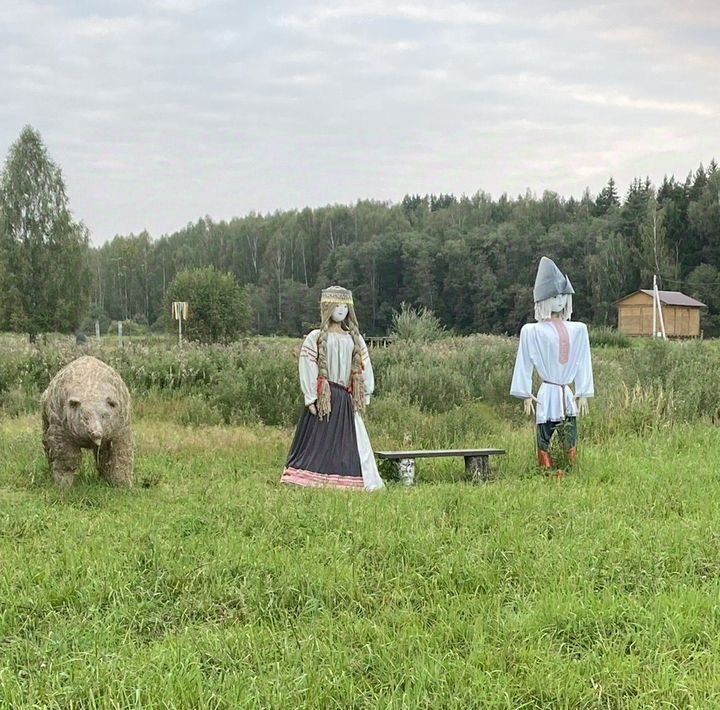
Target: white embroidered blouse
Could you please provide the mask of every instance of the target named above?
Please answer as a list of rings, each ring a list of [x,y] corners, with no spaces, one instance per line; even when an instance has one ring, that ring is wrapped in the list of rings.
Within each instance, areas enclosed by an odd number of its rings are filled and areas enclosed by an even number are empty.
[[[327,356],[328,380],[349,388],[351,382],[352,358],[354,343],[352,336],[346,332],[339,333],[329,332],[327,336]],[[317,400],[318,360],[317,340],[321,330],[317,329],[307,335],[301,348],[299,363],[300,382],[306,407]],[[369,401],[375,386],[374,375],[367,346],[361,336],[361,354],[366,395],[366,405]]]

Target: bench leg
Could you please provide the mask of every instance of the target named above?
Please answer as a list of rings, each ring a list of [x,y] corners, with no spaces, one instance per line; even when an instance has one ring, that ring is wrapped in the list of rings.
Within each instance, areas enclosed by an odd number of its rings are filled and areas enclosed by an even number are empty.
[[[474,483],[484,483],[493,479],[488,456],[467,456],[465,459],[465,466],[467,475],[470,481]]]
[[[397,468],[398,478],[401,484],[407,486],[412,486],[415,482],[415,459],[400,459],[395,462]]]

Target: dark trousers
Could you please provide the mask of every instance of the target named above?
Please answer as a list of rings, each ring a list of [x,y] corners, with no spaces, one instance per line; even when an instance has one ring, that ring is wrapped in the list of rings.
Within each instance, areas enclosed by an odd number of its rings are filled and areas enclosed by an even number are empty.
[[[568,417],[563,421],[554,422],[550,421],[537,425],[537,445],[539,450],[549,452],[553,434],[557,431],[562,440],[563,448],[567,450],[576,447],[578,438],[577,425],[577,417]]]

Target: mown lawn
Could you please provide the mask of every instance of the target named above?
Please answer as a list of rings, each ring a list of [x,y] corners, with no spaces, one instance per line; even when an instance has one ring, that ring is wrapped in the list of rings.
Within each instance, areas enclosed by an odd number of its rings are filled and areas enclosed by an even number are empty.
[[[34,417],[0,421],[0,708],[623,708],[720,706],[720,432],[704,424],[586,444],[579,469],[559,483],[531,473],[532,428],[508,429],[498,442],[509,449],[495,483],[479,488],[461,482],[462,461],[426,463],[415,490],[392,486],[380,494],[284,489],[277,482],[291,433],[273,428],[184,427],[148,418],[139,420],[136,486],[131,492],[109,489],[88,472],[67,495],[55,490],[46,471]]]

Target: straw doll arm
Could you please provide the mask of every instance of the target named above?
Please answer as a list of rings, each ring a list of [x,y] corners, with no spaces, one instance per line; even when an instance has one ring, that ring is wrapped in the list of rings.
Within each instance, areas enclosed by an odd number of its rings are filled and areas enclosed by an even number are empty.
[[[589,412],[588,399],[594,396],[594,381],[592,367],[590,343],[587,328],[584,326],[583,338],[581,340],[581,356],[575,380],[575,385],[576,399],[578,403],[579,412],[582,416]]]
[[[370,357],[369,350],[362,336],[360,336],[361,352],[361,357],[363,369],[363,375],[365,390],[365,405],[369,404],[372,395],[373,395],[375,387],[375,382],[374,373]]]
[[[532,392],[532,375],[534,367],[530,350],[530,332],[528,326],[524,326],[520,334],[520,338],[513,375],[510,394],[513,396],[524,400],[524,412],[529,415],[534,413],[534,402],[536,400]]]
[[[304,398],[305,406],[309,407],[315,403],[317,399],[318,363],[317,338],[320,331],[314,330],[305,339],[301,348],[299,359],[299,375],[301,388]]]

